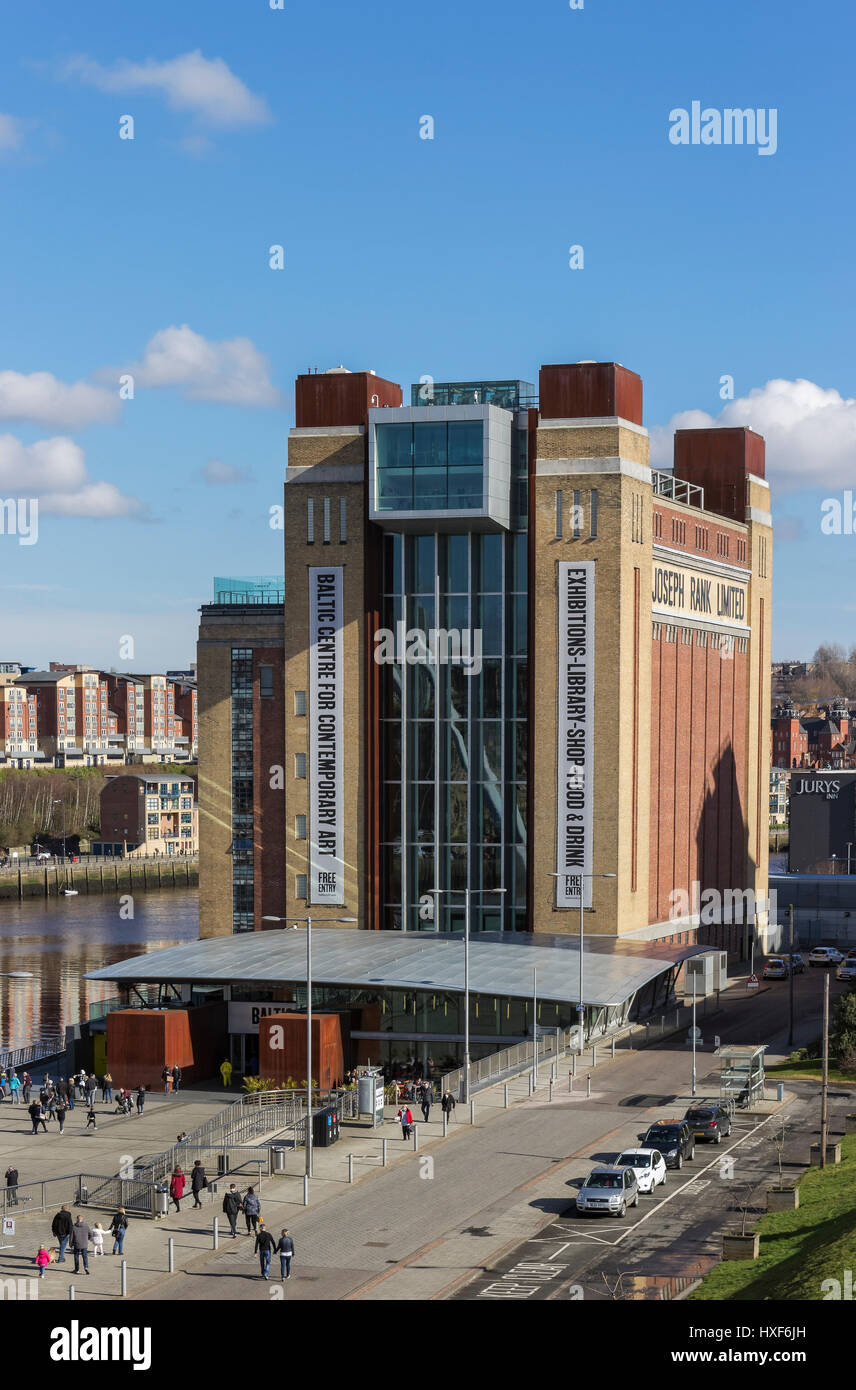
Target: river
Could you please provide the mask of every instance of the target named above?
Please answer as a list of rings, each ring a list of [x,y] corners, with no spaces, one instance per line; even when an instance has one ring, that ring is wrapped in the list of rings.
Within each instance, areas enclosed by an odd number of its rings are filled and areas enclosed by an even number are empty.
[[[99,895],[0,903],[0,1051],[42,1043],[64,1045],[66,1027],[88,1018],[91,1003],[119,994],[115,985],[84,980],[84,973],[129,957],[198,937],[198,893],[192,888],[134,894],[132,921],[120,917],[120,904],[127,904],[128,896]],[[9,971],[31,971],[30,979],[8,979]]]

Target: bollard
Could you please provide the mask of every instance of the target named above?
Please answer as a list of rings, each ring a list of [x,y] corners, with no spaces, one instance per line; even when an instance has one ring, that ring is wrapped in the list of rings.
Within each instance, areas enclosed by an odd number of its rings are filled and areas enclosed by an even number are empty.
[[[219,1223],[218,1218],[216,1215],[213,1219],[213,1249],[216,1250],[219,1248]]]
[[[611,1054],[613,1060],[616,1054],[616,1040],[614,1035],[611,1041]]]
[[[576,1068],[577,1060],[575,1053],[572,1057],[572,1065],[571,1074],[574,1079],[576,1076]]]
[[[551,1062],[551,1075],[550,1079],[551,1083],[555,1081],[557,1077],[557,1066],[556,1062]]]
[[[171,1236],[168,1240],[168,1273],[174,1273],[174,1241]]]
[[[785,1086],[783,1082],[777,1082],[777,1102],[781,1103],[784,1101],[785,1093]]]
[[[348,1182],[353,1184],[354,1170],[354,1157],[353,1153],[348,1153]]]
[[[448,1113],[444,1111],[442,1115],[442,1136],[443,1138],[447,1137],[448,1125]]]
[[[382,1166],[387,1166],[387,1151],[388,1141],[385,1137],[382,1140]]]
[[[574,1079],[573,1075],[569,1070],[568,1077],[568,1089],[569,1093],[573,1093],[573,1085]]]
[[[597,1062],[597,1049],[596,1044],[592,1044],[592,1066],[596,1068]]]
[[[414,1123],[413,1128],[413,1147],[414,1151],[418,1151],[418,1124]]]
[[[127,1297],[127,1261],[122,1258],[121,1265],[121,1297]]]
[[[646,1022],[645,1027],[645,1042],[647,1046],[649,1042],[650,1032],[650,1024]]]
[[[528,1096],[531,1098],[533,1092],[532,1077],[530,1072],[528,1075]]]
[[[68,1294],[71,1301],[75,1301],[75,1286],[72,1284],[70,1284]]]
[[[507,1109],[509,1108],[509,1088],[507,1082],[504,1086],[504,1108]]]
[[[552,1077],[548,1084],[548,1102],[552,1103],[553,1097],[553,1089],[554,1083]]]
[[[587,1098],[590,1098],[591,1094],[591,1075],[587,1073],[586,1080],[586,1089]]]
[[[303,1205],[308,1207],[309,1201],[309,1179],[308,1175],[304,1173],[303,1178]]]
[[[470,1124],[473,1125],[475,1124],[475,1101],[471,1099],[470,1104]]]
[[[680,1008],[676,1006],[675,1015],[675,1028],[678,1028],[679,1024],[680,1012]]]

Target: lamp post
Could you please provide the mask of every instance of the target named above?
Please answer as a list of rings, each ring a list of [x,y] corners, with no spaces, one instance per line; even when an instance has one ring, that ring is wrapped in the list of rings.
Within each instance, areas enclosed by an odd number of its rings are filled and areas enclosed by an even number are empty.
[[[305,923],[307,930],[306,972],[307,976],[307,1010],[306,1063],[307,1067],[306,1086],[307,1097],[306,1104],[306,1141],[305,1145],[306,1159],[305,1170],[307,1178],[312,1176],[312,995],[311,930],[313,925],[310,914],[303,918],[293,919],[270,915],[264,915],[261,921],[284,922],[291,922],[293,930],[297,930],[298,924]],[[337,923],[355,923],[359,919],[352,917],[332,918]]]
[[[446,893],[462,893],[465,898],[464,964],[464,1068],[463,1103],[467,1103],[469,1099],[470,1061],[469,1013],[469,956],[470,934],[470,901],[473,893],[505,894],[505,888],[494,889],[442,889],[436,888],[430,891],[435,896]]]
[[[847,873],[849,876],[850,872],[851,856],[852,842],[847,842]]]
[[[62,840],[63,844],[62,857],[63,866],[65,864],[66,850],[66,828],[65,803],[63,799],[53,799],[53,804],[62,806]]]
[[[580,884],[578,896],[579,900],[579,1001],[577,1006],[579,1039],[578,1054],[581,1059],[584,1048],[584,1018],[585,1008],[583,1000],[584,970],[584,882],[595,878],[608,879],[618,878],[616,873],[585,874],[576,874],[572,875],[551,871],[548,876],[558,878],[578,877]]]

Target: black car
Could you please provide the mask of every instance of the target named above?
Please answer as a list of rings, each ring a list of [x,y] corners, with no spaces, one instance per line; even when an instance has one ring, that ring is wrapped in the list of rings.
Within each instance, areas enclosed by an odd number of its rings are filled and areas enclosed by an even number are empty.
[[[711,1102],[703,1102],[687,1110],[684,1118],[693,1133],[695,1139],[718,1144],[732,1132],[732,1120],[727,1110],[719,1104]]]
[[[681,1169],[685,1158],[691,1161],[694,1157],[695,1143],[693,1132],[685,1120],[678,1121],[658,1121],[649,1128],[641,1142],[641,1147],[654,1148],[662,1152],[667,1168]]]

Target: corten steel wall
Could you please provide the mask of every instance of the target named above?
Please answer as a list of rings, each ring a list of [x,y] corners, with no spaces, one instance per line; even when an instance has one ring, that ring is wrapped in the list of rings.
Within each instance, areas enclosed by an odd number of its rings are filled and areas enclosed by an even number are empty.
[[[545,366],[540,369],[539,380],[540,413],[543,419],[616,417],[642,425],[642,381],[638,375],[615,363],[577,363]]]
[[[306,1080],[306,1014],[288,1013],[268,1015],[259,1021],[259,1076],[285,1082],[290,1077],[299,1084]],[[343,1052],[340,1018],[338,1014],[312,1014],[312,1078],[321,1090],[331,1089],[342,1082],[344,1075]],[[281,1036],[283,1047],[270,1045],[272,1036],[279,1042]]]
[[[740,521],[745,521],[746,497],[745,493],[747,473],[763,480],[765,473],[765,445],[762,437],[750,430],[741,427],[675,431],[674,470],[675,476],[705,487],[705,508]]]
[[[366,423],[370,406],[395,407],[402,405],[402,389],[398,384],[366,372],[302,374],[296,379],[295,405],[296,428],[345,426]]]
[[[137,843],[146,839],[146,804],[144,783],[135,777],[124,775],[108,781],[100,796],[100,834],[102,839],[118,841],[123,839],[123,831],[127,829],[127,841]]]
[[[214,1076],[226,1043],[227,1005],[217,1003],[186,1009],[155,1010],[133,1009],[115,1011],[107,1015],[107,1063],[114,1080],[114,1087],[124,1086],[133,1089],[140,1085],[151,1085],[154,1089],[163,1085],[161,1074],[164,1065],[178,1065],[182,1070],[184,1082],[189,1083]]]

